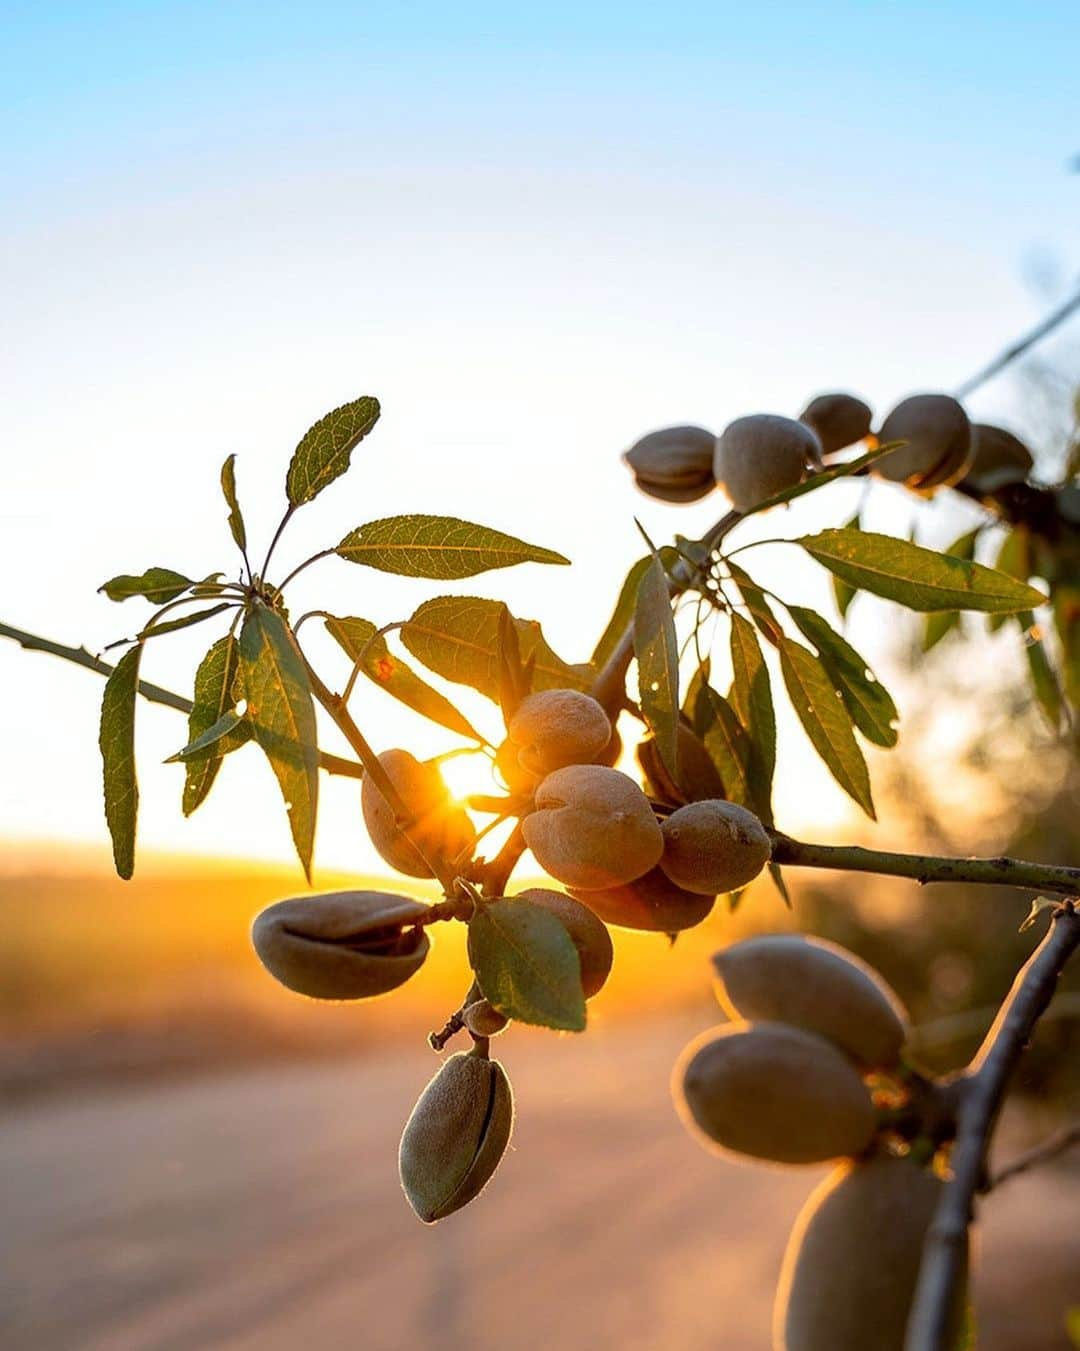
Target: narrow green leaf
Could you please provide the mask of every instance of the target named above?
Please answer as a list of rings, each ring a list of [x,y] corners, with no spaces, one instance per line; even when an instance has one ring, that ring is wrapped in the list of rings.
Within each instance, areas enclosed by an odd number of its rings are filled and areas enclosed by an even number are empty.
[[[1022,524],[1012,528],[1005,537],[995,560],[995,567],[1001,572],[1026,584],[1034,569],[1032,560],[1031,537],[1030,533]],[[992,614],[987,623],[992,633],[1005,623],[1006,615]]]
[[[656,740],[657,748],[668,770],[677,781],[678,773],[679,671],[678,642],[673,618],[667,574],[659,557],[654,556],[640,579],[634,618],[634,650],[638,666],[639,694],[642,713]]]
[[[329,412],[308,430],[296,447],[287,473],[286,488],[289,503],[294,509],[312,500],[328,485],[348,470],[353,449],[373,428],[380,414],[380,405],[374,397],[364,396]]]
[[[731,619],[730,645],[733,676],[731,703],[750,740],[748,775],[753,808],[766,824],[771,824],[773,819],[771,799],[776,757],[776,726],[770,679],[754,626],[742,616],[733,612]]]
[[[401,629],[402,643],[414,657],[443,678],[470,686],[496,702],[499,697],[498,633],[502,603],[474,597],[444,596],[422,603]],[[535,661],[531,687],[536,690],[559,688],[587,689],[591,680],[588,671],[565,663],[548,645],[536,620],[515,619],[523,662]]]
[[[755,800],[751,772],[753,752],[749,736],[730,703],[712,687],[705,685],[699,704],[699,723],[706,748],[723,782],[725,793],[732,802],[753,809]]]
[[[239,668],[238,642],[234,634],[230,633],[213,644],[200,663],[195,676],[192,708],[188,722],[189,745],[213,727],[226,713],[235,711],[237,703],[243,696]],[[214,752],[187,762],[182,804],[184,816],[190,816],[206,798],[214,782],[224,754],[246,743],[251,735],[250,724],[245,720],[237,725],[232,734],[216,743]]]
[[[682,715],[696,731],[699,703],[703,697],[703,690],[709,681],[711,672],[711,661],[707,654],[696,668],[686,689],[682,706]]]
[[[827,569],[858,587],[921,612],[956,609],[1003,613],[1034,608],[1047,600],[1040,592],[1002,573],[975,563],[932,551],[890,536],[850,529],[831,529],[795,541]]]
[[[727,559],[728,571],[734,581],[755,625],[771,644],[776,645],[783,635],[783,631],[774,614],[763,591],[743,569]]]
[[[242,552],[246,550],[246,529],[237,496],[235,472],[235,454],[230,454],[223,463],[220,476],[221,488],[229,510],[227,519],[232,536],[237,546]]]
[[[152,566],[140,575],[121,574],[104,583],[98,590],[113,601],[119,602],[135,596],[140,596],[157,603],[165,603],[178,598],[189,587],[194,584],[192,580],[170,569]]]
[[[468,927],[468,955],[483,997],[505,1016],[524,1022],[561,1030],[583,1031],[587,1021],[578,953],[565,927],[552,913],[525,900],[503,898],[477,906]]]
[[[858,730],[872,743],[888,749],[896,745],[898,734],[893,724],[898,720],[899,714],[891,695],[877,679],[863,657],[817,613],[804,607],[790,606],[789,613],[800,630],[816,648],[820,661]]]
[[[99,745],[102,757],[105,813],[111,837],[115,868],[121,879],[128,880],[133,876],[138,802],[134,738],[135,707],[138,689],[138,673],[142,650],[141,645],[133,648],[122,657],[109,676],[105,686],[101,712]]]
[[[236,606],[235,602],[227,601],[189,613],[183,616],[160,623],[151,622],[138,635],[139,639],[143,640],[181,630],[198,624]]]
[[[462,713],[444,696],[421,679],[411,668],[392,653],[385,638],[371,621],[355,617],[326,617],[326,629],[353,662],[360,661],[360,669],[370,680],[417,713],[471,740],[484,740]]]
[[[925,623],[923,642],[923,651],[929,651],[949,633],[959,629],[960,617],[957,611],[930,612]],[[976,543],[982,530],[981,526],[961,535],[945,550],[947,554],[970,561],[974,560]]]
[[[832,573],[831,578],[834,596],[841,619],[845,619],[851,604],[858,593],[856,588],[843,579]],[[861,513],[857,511],[845,524],[844,529],[861,529]]]
[[[294,843],[306,876],[310,880],[318,795],[318,755],[315,713],[307,674],[293,636],[282,616],[263,605],[256,605],[246,616],[239,639],[239,654],[247,706],[246,714],[254,736],[272,765],[285,801]]]
[[[1064,711],[1062,695],[1056,675],[1049,661],[1039,627],[1032,612],[1026,612],[1016,616],[1022,634],[1031,682],[1036,699],[1049,726],[1055,732],[1061,729]]]
[[[633,564],[624,580],[612,615],[594,650],[590,663],[597,671],[605,665],[618,646],[623,636],[633,622],[639,586],[641,579],[652,560],[652,555],[648,554]],[[668,569],[677,558],[677,551],[669,546],[664,546],[659,551],[662,563]]]
[[[876,819],[867,767],[854,735],[851,718],[822,663],[807,649],[785,637],[780,644],[781,671],[793,706],[813,746],[837,782],[862,808],[872,819]]]
[[[207,752],[216,748],[218,744],[233,735],[244,720],[244,715],[234,710],[230,710],[225,713],[209,728],[199,736],[187,743],[181,750],[166,758],[164,764],[181,763],[204,756]]]
[[[380,519],[354,529],[338,545],[335,552],[345,560],[395,574],[438,580],[455,580],[527,562],[568,565],[569,560],[556,552],[529,544],[495,529],[449,517],[415,514]]]

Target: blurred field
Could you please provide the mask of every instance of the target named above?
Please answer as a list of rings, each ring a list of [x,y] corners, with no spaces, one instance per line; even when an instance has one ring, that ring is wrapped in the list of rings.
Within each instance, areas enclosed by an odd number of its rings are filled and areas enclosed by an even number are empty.
[[[11,1351],[254,1351],[363,1347],[367,1351],[537,1351],[609,1347],[633,1351],[762,1351],[767,1347],[771,1295],[788,1227],[818,1172],[739,1167],[708,1157],[685,1135],[671,1108],[667,1086],[672,1057],[703,1020],[686,1015],[600,1028],[587,1038],[517,1035],[501,1049],[519,1095],[515,1144],[489,1190],[471,1208],[429,1230],[415,1221],[398,1190],[394,1157],[400,1126],[435,1059],[417,1042],[330,1064],[285,1066],[22,1104],[3,1117],[0,1342]],[[1080,1239],[1075,1222],[1078,1175],[1063,1168],[1013,1182],[988,1204],[977,1296],[982,1314],[981,1351],[1059,1351],[1066,1304],[1076,1302]]]
[[[419,975],[393,997],[357,1005],[322,1004],[294,997],[275,984],[259,966],[247,938],[252,918],[265,904],[301,889],[295,870],[257,870],[215,865],[179,872],[151,866],[130,885],[104,875],[26,874],[0,878],[0,1087],[9,1095],[68,1090],[93,1080],[208,1069],[274,1057],[327,1055],[360,1049],[396,1033],[420,1038],[456,1008],[467,986],[463,925],[440,925],[434,935],[434,952]],[[641,1011],[692,1005],[709,1009],[707,954],[750,921],[736,923],[719,909],[709,921],[671,947],[664,936],[619,932],[615,973],[592,1009],[593,1025]],[[323,875],[319,887],[382,885],[387,882]],[[791,922],[783,908],[770,897],[767,917],[782,924]]]
[[[764,1351],[773,1289],[788,1227],[818,1173],[735,1166],[706,1156],[681,1130],[667,1092],[671,1063],[687,1038],[719,1018],[709,987],[707,953],[753,926],[784,927],[794,922],[765,884],[733,918],[722,908],[672,948],[662,936],[619,933],[613,979],[590,1007],[590,1033],[572,1038],[520,1027],[497,1044],[518,1092],[516,1141],[493,1186],[477,1204],[431,1231],[416,1222],[397,1189],[396,1146],[402,1123],[437,1062],[423,1039],[458,1003],[466,981],[461,926],[440,926],[432,961],[402,993],[361,1007],[324,1005],[290,996],[263,974],[248,945],[249,921],[263,904],[297,890],[295,873],[214,867],[179,872],[159,862],[128,886],[105,876],[38,873],[0,879],[0,1090],[0,1189],[5,1221],[0,1239],[0,1344],[8,1351],[266,1351],[363,1346],[366,1351],[530,1351],[611,1347],[640,1351]],[[1060,1351],[1065,1308],[1080,1303],[1080,1170],[1064,1161],[1056,1169],[1014,1181],[988,1204],[978,1292],[982,1351]],[[920,930],[880,901],[892,928],[877,935],[875,958],[896,978],[918,967]],[[1026,1107],[1013,1113],[1002,1155],[1025,1146],[1051,1126]],[[809,892],[798,907],[802,922],[822,921]],[[362,881],[320,877],[322,887]]]

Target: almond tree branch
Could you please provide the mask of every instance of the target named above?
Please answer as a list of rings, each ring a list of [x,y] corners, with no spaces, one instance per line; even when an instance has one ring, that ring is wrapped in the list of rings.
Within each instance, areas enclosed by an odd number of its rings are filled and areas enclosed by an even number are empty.
[[[1080,896],[1080,868],[1030,862],[1006,857],[982,858],[954,858],[869,849],[858,846],[837,846],[800,841],[776,831],[769,831],[773,844],[773,862],[785,865],[894,876],[912,879],[922,884],[946,882],[1005,885],[1069,897]]]
[[[980,1050],[964,1075],[965,1087],[958,1110],[956,1139],[951,1154],[952,1178],[944,1189],[924,1248],[916,1293],[906,1335],[905,1351],[951,1351],[949,1342],[955,1302],[965,1276],[969,1226],[973,1217],[974,1198],[986,1176],[986,1153],[1013,1071],[1055,989],[1059,975],[1080,942],[1080,913],[1071,901],[1055,910],[1047,935],[1019,973]]]
[[[84,647],[67,646],[0,622],[0,636],[13,640],[26,650],[42,652],[54,655],[106,677],[114,670],[113,665],[92,654]],[[138,693],[147,700],[173,709],[184,714],[189,714],[193,706],[191,700],[174,692],[146,681],[138,681]],[[365,775],[363,765],[332,754],[319,751],[319,767],[329,774],[359,779]]]

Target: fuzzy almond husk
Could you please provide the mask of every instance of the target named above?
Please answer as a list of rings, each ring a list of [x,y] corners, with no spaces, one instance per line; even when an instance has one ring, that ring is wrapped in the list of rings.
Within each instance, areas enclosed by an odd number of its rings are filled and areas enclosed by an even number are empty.
[[[399,1149],[399,1171],[403,1189],[416,1215],[430,1225],[468,1204],[483,1190],[502,1158],[512,1132],[514,1106],[511,1085],[500,1062],[461,1052],[452,1055],[424,1089],[404,1128]]]

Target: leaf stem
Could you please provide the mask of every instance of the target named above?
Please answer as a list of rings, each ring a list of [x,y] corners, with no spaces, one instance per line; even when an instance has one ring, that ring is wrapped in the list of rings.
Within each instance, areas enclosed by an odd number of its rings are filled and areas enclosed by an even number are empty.
[[[270,562],[277,545],[286,527],[290,521],[296,509],[296,505],[290,505],[285,512],[271,540],[262,568],[261,577],[265,579]]]
[[[975,858],[958,858],[877,850],[850,845],[840,846],[799,841],[778,831],[770,831],[773,844],[772,862],[783,865],[886,875],[912,879],[924,885],[931,883],[973,883],[1010,886],[1070,897],[1080,896],[1080,868],[1031,862],[1007,857]]]
[[[321,559],[332,556],[336,553],[336,549],[330,548],[319,551],[298,565],[278,584],[277,589],[281,591],[298,575],[308,567]]]
[[[943,1191],[923,1251],[920,1273],[905,1342],[905,1351],[949,1351],[954,1306],[967,1267],[968,1229],[973,1217],[974,1197],[985,1180],[987,1151],[1012,1073],[1052,996],[1062,969],[1080,944],[1080,913],[1070,901],[1057,908],[1046,936],[1020,972],[980,1050],[965,1073],[965,1089],[959,1104],[956,1140],[951,1153],[952,1178]]]

